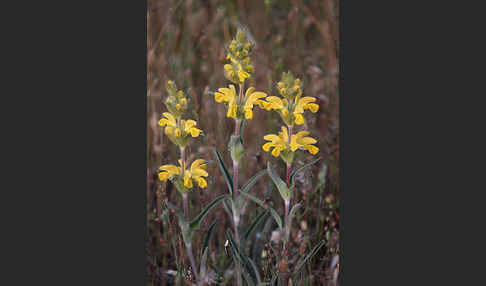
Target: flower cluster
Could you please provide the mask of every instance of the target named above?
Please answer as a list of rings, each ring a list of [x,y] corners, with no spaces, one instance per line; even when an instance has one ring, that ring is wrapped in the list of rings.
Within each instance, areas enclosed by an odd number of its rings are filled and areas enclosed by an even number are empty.
[[[188,107],[187,103],[187,98],[182,90],[177,91],[177,87],[176,85],[173,81],[169,80],[166,85],[166,89],[169,94],[165,101],[165,105],[166,105],[169,111],[177,117],[181,116],[187,109]]]
[[[224,74],[226,78],[236,84],[242,84],[246,79],[251,77],[251,75],[254,71],[254,67],[251,64],[250,56],[253,46],[253,44],[249,41],[247,41],[246,32],[240,29],[237,33],[236,38],[231,41],[227,48],[227,55],[226,59],[230,60],[230,64],[224,65]]]
[[[284,122],[289,126],[297,125],[301,125],[305,123],[305,120],[303,114],[305,110],[309,110],[313,113],[317,113],[319,107],[316,103],[315,105],[316,97],[302,97],[302,84],[299,78],[295,79],[290,72],[287,73],[283,73],[281,82],[280,80],[277,85],[279,93],[283,98],[272,96],[267,97],[267,102],[263,105],[266,110],[276,110],[281,116]]]
[[[169,179],[176,179],[172,182],[180,189],[184,192],[186,192],[193,188],[193,181],[201,188],[207,188],[207,182],[203,177],[209,176],[206,170],[207,162],[201,159],[196,159],[191,165],[190,169],[185,169],[181,173],[182,167],[181,160],[179,160],[179,166],[173,165],[164,165],[159,168],[161,172],[158,174],[160,181],[166,181]]]
[[[197,125],[196,121],[192,120],[181,120],[177,119],[174,115],[168,112],[164,112],[162,116],[166,117],[159,120],[159,126],[163,127],[165,126],[164,132],[169,138],[173,143],[181,147],[184,147],[188,144],[190,136],[197,137],[201,134],[202,130],[195,127]]]
[[[253,119],[253,108],[255,105],[262,108],[266,102],[262,99],[268,96],[263,92],[255,92],[253,87],[248,88],[243,99],[239,103],[239,99],[236,93],[235,86],[230,84],[228,88],[219,88],[217,93],[215,91],[215,100],[220,103],[222,102],[227,104],[228,108],[226,116],[236,119],[242,119],[244,115],[245,119]]]
[[[174,82],[170,80],[167,83],[167,91],[169,95],[165,101],[165,104],[170,112],[163,112],[163,118],[158,121],[159,126],[164,127],[164,132],[175,145],[179,146],[181,154],[181,158],[179,161],[179,166],[171,165],[162,165],[159,169],[160,171],[158,176],[161,181],[171,180],[182,195],[188,193],[193,187],[193,181],[201,188],[207,188],[207,181],[203,178],[208,176],[206,169],[206,163],[203,159],[198,159],[194,161],[189,169],[186,169],[185,158],[185,148],[188,144],[191,137],[197,138],[202,133],[201,129],[196,128],[197,122],[190,119],[182,119],[182,116],[187,109],[187,99],[181,90],[178,91]]]
[[[318,112],[319,106],[315,102],[317,98],[311,97],[302,97],[302,84],[300,79],[294,77],[291,72],[282,74],[282,80],[277,85],[280,94],[282,98],[275,96],[268,96],[262,106],[267,110],[276,110],[280,115],[287,126],[282,126],[281,131],[278,135],[274,134],[269,134],[263,137],[266,141],[271,141],[264,144],[261,148],[268,153],[273,146],[271,154],[276,157],[280,156],[286,163],[290,165],[294,158],[296,150],[306,150],[313,155],[317,154],[319,150],[315,145],[317,142],[314,138],[308,137],[309,131],[301,131],[295,134],[292,134],[294,124],[301,125],[305,123],[303,114],[305,110],[309,110],[314,113]]]
[[[253,46],[251,42],[247,41],[246,34],[244,30],[239,29],[235,37],[228,46],[227,50],[228,52],[227,57],[232,63],[224,65],[224,69],[226,78],[234,83],[239,85],[239,93],[237,94],[235,86],[230,83],[229,88],[219,88],[217,92],[214,92],[215,100],[219,103],[224,103],[228,108],[226,116],[238,120],[245,118],[248,119],[253,119],[253,107],[258,106],[263,109],[266,102],[267,93],[257,91],[252,87],[248,88],[243,96],[244,83],[246,79],[250,78],[254,70],[251,64],[250,56]]]

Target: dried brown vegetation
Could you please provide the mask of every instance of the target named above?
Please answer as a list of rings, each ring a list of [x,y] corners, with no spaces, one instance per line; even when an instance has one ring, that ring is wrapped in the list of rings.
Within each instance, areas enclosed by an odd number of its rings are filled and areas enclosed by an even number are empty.
[[[213,148],[219,150],[226,162],[231,162],[226,144],[234,129],[233,121],[225,117],[226,109],[220,104],[215,104],[214,96],[208,93],[228,84],[224,76],[222,67],[225,61],[224,45],[234,36],[237,27],[246,27],[257,46],[253,54],[255,73],[249,84],[271,96],[278,94],[275,85],[283,71],[289,71],[303,80],[304,95],[316,97],[320,108],[314,116],[307,116],[306,127],[318,141],[320,162],[308,168],[297,177],[297,187],[292,201],[302,202],[303,206],[294,220],[289,247],[296,254],[289,257],[289,268],[293,267],[299,258],[306,255],[323,238],[326,243],[304,268],[301,277],[291,285],[335,285],[339,264],[339,105],[338,78],[339,52],[339,2],[335,0],[313,1],[295,0],[235,1],[211,0],[149,0],[147,20],[147,191],[147,285],[190,285],[189,261],[184,250],[181,234],[174,214],[163,206],[165,200],[181,206],[181,198],[171,183],[161,183],[157,178],[157,167],[168,162],[176,162],[179,156],[157,123],[166,109],[161,100],[166,97],[165,82],[170,78],[188,93],[193,117],[205,134],[190,145],[190,154],[211,161],[208,167],[208,189],[194,191],[189,197],[190,213],[194,216],[217,196],[227,193],[226,184],[213,155]],[[258,171],[265,169],[269,160],[282,177],[285,173],[285,165],[261,149],[264,134],[279,132],[281,122],[278,114],[255,108],[253,119],[248,121],[244,132],[245,154],[239,176],[241,185]],[[234,285],[233,277],[227,273],[232,262],[231,253],[225,249],[225,232],[233,226],[221,204],[204,221],[193,244],[194,252],[198,258],[205,232],[213,221],[217,220],[209,248],[208,263],[211,267],[215,285]],[[255,259],[263,281],[270,282],[278,247],[271,239],[276,226],[268,215],[249,239],[248,255]],[[278,210],[282,210],[284,206],[270,179],[266,177],[257,182],[250,192],[260,198],[264,198]],[[248,202],[245,219],[247,225],[263,210],[256,205]],[[314,158],[307,153],[300,153],[293,164],[297,167]]]

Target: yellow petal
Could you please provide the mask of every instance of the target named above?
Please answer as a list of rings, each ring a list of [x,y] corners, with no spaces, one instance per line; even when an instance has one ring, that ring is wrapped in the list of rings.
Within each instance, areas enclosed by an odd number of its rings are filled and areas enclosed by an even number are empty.
[[[159,180],[162,181],[167,181],[169,179],[170,175],[168,172],[160,172],[158,175]]]
[[[173,133],[174,128],[172,126],[169,126],[165,127],[165,134],[170,135],[174,134]]]
[[[253,113],[251,109],[247,109],[246,111],[245,109],[245,118],[248,119],[252,119],[253,115]]]
[[[245,99],[249,98],[251,94],[252,94],[255,89],[254,87],[249,87],[245,93]]]
[[[187,131],[189,131],[192,137],[198,137],[200,134],[202,130],[201,130],[197,128],[191,128]]]
[[[232,118],[236,118],[237,108],[236,102],[235,104],[234,102],[228,106],[228,107],[227,115],[225,116]]]
[[[280,155],[281,147],[277,146],[273,149],[273,150],[271,154],[275,157],[278,157]]]
[[[284,142],[288,142],[289,141],[288,130],[287,132],[287,127],[283,126],[281,126],[281,131],[279,135],[281,135],[280,137],[282,138]]]
[[[313,144],[317,143],[317,140],[311,137],[304,137],[299,139],[298,138],[298,143],[302,145],[306,145]]]
[[[186,120],[183,125],[184,125],[185,131],[188,132],[189,130],[190,129],[195,126],[197,125],[196,121],[192,120]]]
[[[162,119],[160,119],[158,123],[158,125],[163,127],[164,126],[168,124],[168,120],[164,118]]]
[[[305,123],[305,120],[302,114],[295,114],[295,122],[297,125],[301,125]]]
[[[319,149],[318,147],[311,145],[307,145],[303,147],[308,150],[312,155],[316,155],[314,154],[318,153]]]
[[[200,188],[205,188],[207,187],[207,183],[205,179],[203,178],[197,178],[196,180]]]
[[[268,152],[269,151],[271,147],[275,146],[276,145],[271,142],[269,142],[265,143],[262,147],[262,149],[266,152]]]
[[[318,105],[314,103],[309,103],[311,104],[307,104],[305,108],[306,109],[312,110],[311,111],[312,113],[316,113],[319,109],[319,105]]]
[[[264,138],[266,140],[274,142],[275,141],[280,141],[280,140],[279,136],[278,136],[274,134],[267,134],[269,135],[265,135]]]
[[[168,123],[171,125],[175,126],[176,125],[176,121],[174,116],[170,113],[168,112],[164,112],[163,115],[168,119]]]
[[[204,170],[201,168],[196,168],[198,169],[191,170],[192,176],[195,177],[208,177],[208,172]]]
[[[184,186],[188,188],[192,188],[193,187],[192,180],[190,177],[185,177],[184,180]]]
[[[228,64],[225,64],[224,66],[224,70],[229,71],[233,69],[232,65]]]
[[[174,132],[174,133],[176,137],[180,137],[182,134],[181,130],[178,128],[176,128]]]

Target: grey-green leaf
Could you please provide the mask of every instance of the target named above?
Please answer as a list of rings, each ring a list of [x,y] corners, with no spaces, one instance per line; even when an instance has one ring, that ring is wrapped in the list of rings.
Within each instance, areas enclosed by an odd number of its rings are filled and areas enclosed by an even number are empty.
[[[229,195],[222,195],[213,200],[209,205],[205,207],[201,213],[190,223],[190,229],[192,232],[198,229],[201,223],[204,218],[214,206],[223,199]]]
[[[261,170],[251,178],[248,181],[241,189],[242,192],[248,192],[251,188],[258,180],[260,178],[267,173],[267,170]]]
[[[214,151],[214,152],[220,169],[223,174],[224,177],[227,184],[228,189],[230,192],[232,196],[233,194],[233,181],[229,172],[225,164],[224,163],[220,154],[215,148]]]
[[[269,210],[274,219],[278,225],[280,230],[282,230],[282,220],[279,214],[271,207],[267,205],[261,200],[254,196],[248,193],[245,193],[240,191],[240,195],[241,194],[258,204],[265,209]]]
[[[270,162],[268,162],[267,166],[267,170],[272,180],[277,187],[280,193],[282,198],[286,201],[290,199],[290,193],[289,189],[284,181],[276,174],[271,166]]]
[[[264,210],[266,211],[263,211],[255,218],[250,226],[247,230],[244,235],[244,239],[247,240],[253,231],[256,227],[261,221],[262,219],[268,211],[269,210]]]
[[[298,173],[302,171],[306,168],[318,162],[321,158],[320,157],[316,159],[309,162],[298,168],[294,171],[291,173],[290,178],[290,183],[292,187],[294,186],[295,182],[295,177]]]
[[[201,255],[202,255],[208,246],[211,238],[212,233],[217,222],[215,219],[208,229],[204,238],[201,251]]]

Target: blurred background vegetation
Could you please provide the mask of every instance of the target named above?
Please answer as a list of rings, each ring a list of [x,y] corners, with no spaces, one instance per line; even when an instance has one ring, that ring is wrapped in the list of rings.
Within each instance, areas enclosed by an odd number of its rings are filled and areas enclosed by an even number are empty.
[[[300,175],[292,202],[303,201],[305,206],[294,221],[292,233],[295,249],[304,256],[321,238],[327,241],[306,269],[306,277],[293,285],[335,285],[339,267],[339,104],[338,77],[339,55],[339,0],[312,1],[308,0],[148,0],[147,29],[147,188],[148,238],[146,247],[148,285],[188,285],[180,276],[181,265],[187,265],[181,237],[175,217],[162,206],[165,199],[180,206],[181,196],[170,183],[161,183],[157,178],[157,168],[163,164],[176,164],[179,155],[177,148],[169,142],[157,123],[166,108],[161,101],[166,97],[165,82],[170,78],[189,96],[192,114],[186,116],[197,121],[206,136],[197,138],[189,145],[190,161],[196,157],[212,161],[208,167],[208,189],[194,191],[189,197],[192,217],[218,195],[227,193],[226,185],[213,156],[213,147],[221,152],[228,166],[231,162],[226,146],[234,127],[233,120],[225,117],[226,111],[224,105],[216,103],[210,92],[230,84],[223,75],[225,57],[224,46],[233,38],[238,27],[247,28],[251,38],[256,44],[252,59],[256,70],[246,87],[252,86],[271,95],[278,95],[276,84],[284,71],[290,71],[303,80],[303,95],[316,97],[320,108],[318,113],[306,117],[306,124],[296,130],[307,129],[318,142],[320,161]],[[284,163],[261,149],[264,134],[277,133],[283,123],[276,112],[268,112],[255,107],[253,119],[247,122],[244,134],[245,154],[240,172],[240,185],[257,172],[265,168],[267,160],[273,163],[281,176],[285,174]],[[219,220],[211,242],[209,262],[220,281],[219,285],[232,285],[231,277],[225,278],[225,272],[232,259],[224,250],[225,230],[233,228],[221,204],[205,219],[200,231],[204,232],[215,218]],[[269,218],[258,230],[252,249],[263,279],[270,264],[275,245],[269,240],[274,226]],[[251,192],[261,198],[268,198],[283,214],[283,202],[267,176],[256,184]],[[312,159],[309,153],[299,152],[294,164],[296,168]],[[250,203],[244,220],[249,221],[262,210]],[[202,238],[201,234],[195,241],[194,253],[198,253]]]

